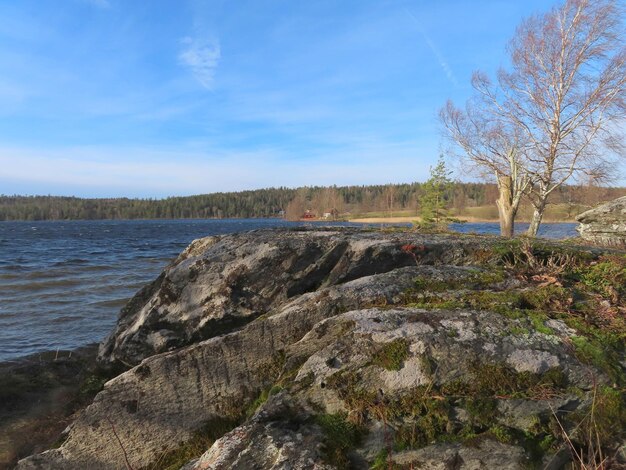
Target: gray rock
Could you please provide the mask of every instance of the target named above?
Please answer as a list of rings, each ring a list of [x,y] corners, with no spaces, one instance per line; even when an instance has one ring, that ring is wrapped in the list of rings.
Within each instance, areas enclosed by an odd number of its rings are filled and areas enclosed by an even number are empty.
[[[507,363],[513,367],[518,372],[544,373],[549,370],[560,366],[558,357],[545,351],[519,349],[512,352],[507,358]]]
[[[393,456],[393,461],[408,468],[420,468],[436,470],[455,470],[459,469],[468,470],[500,469],[507,470],[519,470],[528,468],[524,461],[524,450],[518,447],[487,440],[475,446],[464,446],[457,444],[441,444],[429,446],[422,449],[402,452]]]
[[[598,244],[606,246],[622,248],[626,248],[626,196],[624,196],[589,210],[577,216],[576,220],[581,223],[577,229],[583,239]]]
[[[409,233],[395,234],[334,229],[330,230],[264,230],[196,240],[152,283],[140,291],[122,310],[115,330],[100,346],[99,359],[103,364],[118,362],[131,366],[152,355],[172,350],[232,331],[306,293],[372,275],[418,264],[468,264],[474,251],[491,244],[495,240],[461,238],[450,235],[427,236]],[[415,247],[415,257],[401,248],[407,245]]]
[[[100,348],[100,359],[104,364],[127,363],[132,368],[108,382],[89,407],[81,412],[69,429],[66,441],[58,448],[19,461],[18,469],[108,470],[146,467],[192,438],[196,432],[214,424],[232,420],[234,429],[220,437],[202,456],[186,464],[185,470],[228,468],[329,468],[322,445],[328,437],[312,418],[316,414],[345,413],[346,419],[359,422],[369,436],[351,452],[356,466],[367,466],[400,428],[419,415],[380,415],[385,405],[422,391],[447,385],[476,383],[477,365],[505,369],[510,374],[541,374],[559,369],[570,386],[589,391],[592,379],[602,384],[609,381],[602,372],[577,360],[568,337],[573,333],[563,324],[553,336],[530,330],[522,335],[510,334],[519,329],[520,320],[487,311],[457,310],[428,310],[399,305],[419,275],[463,286],[475,277],[476,269],[460,265],[471,264],[475,253],[482,256],[497,239],[492,238],[330,230],[298,231],[278,230],[205,238],[192,243],[153,283],[140,291],[123,310],[116,329]],[[519,468],[525,455],[521,447],[503,444],[488,437],[474,444],[424,442],[424,448],[392,455],[398,463],[429,468]],[[570,400],[564,388],[557,402],[551,394],[526,397],[496,396],[496,424],[524,432],[533,423],[522,414],[546,415],[556,407],[574,411],[586,401]],[[453,435],[473,418],[465,402],[472,397],[460,396],[449,406],[446,431]],[[243,412],[256,398],[276,384],[285,390],[273,396],[248,420]],[[401,351],[392,353],[392,366],[379,359],[389,347],[400,344]],[[371,407],[357,411],[353,392]]]
[[[319,426],[312,423],[309,416],[303,413],[304,404],[294,403],[288,395],[282,393],[271,397],[247,423],[226,434],[212,445],[210,449],[198,459],[184,466],[182,470],[228,470],[237,468],[246,469],[297,470],[311,469],[320,470],[330,470],[334,467],[325,463],[323,453],[323,434]]]
[[[416,265],[383,274],[370,276],[300,296],[288,303],[276,314],[260,318],[236,332],[211,339],[177,351],[153,356],[106,384],[104,389],[74,423],[63,446],[20,462],[19,468],[98,469],[116,469],[124,466],[124,451],[134,466],[143,465],[191,438],[195,430],[220,417],[235,416],[265,388],[275,382],[281,371],[281,351],[302,338],[316,323],[343,310],[374,302],[390,302],[413,284],[413,280],[420,271]],[[120,447],[115,434],[125,443]]]

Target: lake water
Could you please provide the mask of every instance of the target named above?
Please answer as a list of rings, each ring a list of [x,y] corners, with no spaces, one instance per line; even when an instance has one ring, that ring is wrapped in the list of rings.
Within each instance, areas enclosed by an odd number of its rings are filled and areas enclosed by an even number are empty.
[[[73,348],[102,340],[113,328],[120,308],[135,292],[152,279],[194,239],[205,236],[272,227],[303,225],[278,219],[235,219],[231,220],[165,220],[107,221],[0,222],[0,361],[6,360],[41,351]],[[547,224],[542,227],[541,236],[560,238],[575,236],[575,224]],[[453,224],[452,228],[461,232],[498,233],[498,225],[493,223],[476,224]]]

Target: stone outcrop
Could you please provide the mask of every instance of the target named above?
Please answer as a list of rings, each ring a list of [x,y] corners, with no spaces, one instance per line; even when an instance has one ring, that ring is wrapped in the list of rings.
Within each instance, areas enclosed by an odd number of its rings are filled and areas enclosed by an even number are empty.
[[[540,300],[544,310],[567,300],[555,286],[537,287],[546,277],[535,282],[497,267],[493,260],[511,248],[495,238],[329,229],[262,231],[196,240],[156,281],[139,292],[122,311],[117,328],[99,348],[102,364],[125,363],[133,367],[111,380],[67,430],[62,446],[20,461],[18,469],[85,469],[156,468],[190,442],[211,435],[216,442],[178,464],[186,470],[244,468],[277,469],[386,468],[393,464],[410,468],[525,468],[558,463],[566,449],[556,423],[570,430],[569,417],[585,414],[596,386],[606,387],[606,394],[623,373],[624,353],[607,369],[585,360],[594,344],[561,318],[531,309]]]
[[[580,224],[577,229],[584,240],[597,244],[612,247],[626,247],[626,195],[587,211],[577,216],[576,219]]]
[[[457,264],[468,263],[470,251],[480,249],[480,243],[454,236],[431,237],[414,235],[410,237],[374,232],[323,230],[311,231],[292,230],[288,231],[258,231],[196,240],[151,284],[142,289],[122,310],[115,330],[100,347],[100,361],[105,362],[121,361],[132,366],[152,355],[171,350],[231,331],[276,308],[299,295],[373,274],[387,272],[400,267],[416,265],[415,257],[419,257],[419,264]],[[407,244],[415,247],[415,253],[408,253],[401,248]]]

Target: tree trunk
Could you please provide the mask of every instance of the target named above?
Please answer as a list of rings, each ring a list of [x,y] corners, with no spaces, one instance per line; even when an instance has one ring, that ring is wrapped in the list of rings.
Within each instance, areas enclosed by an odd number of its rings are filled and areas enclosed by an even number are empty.
[[[513,204],[512,181],[510,176],[500,176],[498,179],[498,187],[500,196],[496,203],[499,212],[500,232],[501,236],[512,238],[514,235],[514,221],[517,208]]]
[[[530,237],[536,238],[539,227],[541,223],[545,208],[545,200],[540,200],[539,204],[535,205],[532,218],[528,229],[527,234]]]

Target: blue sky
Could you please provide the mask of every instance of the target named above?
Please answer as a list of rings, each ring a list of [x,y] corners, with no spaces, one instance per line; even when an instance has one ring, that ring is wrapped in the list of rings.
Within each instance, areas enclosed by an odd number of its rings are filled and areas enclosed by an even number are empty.
[[[449,97],[461,104],[471,95],[471,71],[480,69],[491,74],[506,61],[505,46],[521,19],[553,5],[545,0],[516,1],[292,0],[167,0],[0,0],[0,194],[52,194],[56,195],[158,197],[281,186],[366,184],[423,181],[440,153],[440,135],[436,114]]]

